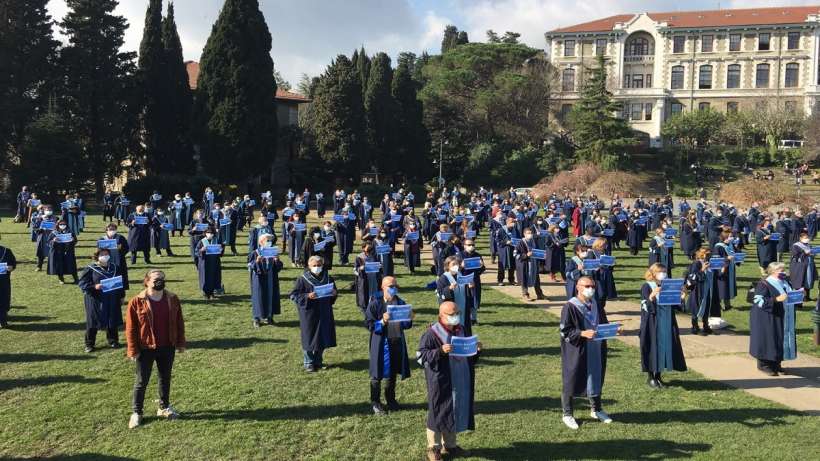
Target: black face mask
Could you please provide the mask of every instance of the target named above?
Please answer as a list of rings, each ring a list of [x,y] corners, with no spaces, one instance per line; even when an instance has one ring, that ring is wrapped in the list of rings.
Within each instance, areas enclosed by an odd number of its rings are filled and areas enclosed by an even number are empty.
[[[159,291],[163,290],[165,286],[165,280],[163,279],[159,279],[154,281],[153,285],[153,289]]]

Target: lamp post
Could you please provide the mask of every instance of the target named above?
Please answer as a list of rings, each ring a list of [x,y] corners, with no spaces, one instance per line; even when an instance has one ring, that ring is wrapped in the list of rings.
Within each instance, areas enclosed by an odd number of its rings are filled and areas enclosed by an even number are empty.
[[[444,182],[443,173],[443,145],[448,144],[448,141],[443,138],[440,141],[440,145],[439,168],[439,174],[438,179],[439,187],[443,187]]]

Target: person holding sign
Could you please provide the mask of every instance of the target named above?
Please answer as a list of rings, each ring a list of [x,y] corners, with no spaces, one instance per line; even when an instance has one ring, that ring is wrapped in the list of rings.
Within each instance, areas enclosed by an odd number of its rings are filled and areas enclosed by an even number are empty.
[[[590,250],[592,253],[592,258],[601,260],[602,262],[596,278],[596,297],[602,308],[606,308],[606,303],[608,299],[614,299],[618,297],[616,285],[614,278],[614,265],[604,264],[602,257],[607,257],[607,250],[609,246],[609,242],[604,239],[598,239],[593,244]]]
[[[767,271],[768,276],[757,284],[750,312],[750,354],[757,359],[757,368],[764,373],[771,376],[776,376],[784,371],[781,364],[783,360],[788,360],[796,358],[795,317],[794,304],[790,303],[788,293],[792,291],[785,273],[784,264],[779,262],[774,262],[769,264]]]
[[[689,210],[688,216],[684,219],[681,219],[680,229],[680,246],[683,252],[690,260],[694,260],[696,251],[698,251],[702,244],[702,237],[698,229],[697,219],[695,210]]]
[[[65,283],[64,276],[70,274],[73,279],[73,283],[77,284],[77,269],[75,253],[76,236],[68,230],[67,223],[62,220],[57,223],[57,229],[49,235],[49,250],[47,275],[57,275],[61,285]]]
[[[421,251],[423,247],[423,237],[419,232],[419,227],[418,218],[414,217],[410,220],[405,219],[405,228],[403,245],[404,251],[404,263],[412,275],[415,274],[415,269],[421,266]]]
[[[577,279],[575,290],[579,294],[570,298],[562,309],[560,324],[562,371],[563,388],[561,397],[563,413],[562,422],[571,429],[578,429],[578,425],[573,415],[573,397],[587,396],[591,407],[591,417],[605,423],[612,423],[612,418],[602,410],[601,398],[607,363],[607,340],[595,340],[599,325],[608,324],[606,313],[595,301],[595,282],[591,277],[583,276]]]
[[[307,231],[306,225],[301,214],[296,211],[286,223],[288,245],[289,249],[289,254],[291,261],[292,267],[303,267],[305,260],[302,253],[303,245]]]
[[[331,221],[325,221],[321,230],[321,241],[324,242],[324,247],[319,255],[323,257],[326,270],[330,271],[333,267],[333,253],[336,242],[335,230],[333,228]]]
[[[793,289],[803,289],[805,293],[805,301],[810,300],[810,293],[818,276],[811,245],[809,234],[802,230],[799,234],[799,240],[792,245],[791,258],[789,268],[790,282]]]
[[[755,237],[757,250],[757,254],[761,275],[765,277],[767,273],[766,270],[770,263],[777,261],[777,237],[773,238],[774,228],[771,223],[771,219],[768,214],[763,214],[760,223],[755,233]]]
[[[124,192],[114,200],[115,206],[115,216],[117,220],[117,224],[120,225],[123,221],[127,221],[128,217],[131,213],[131,204],[130,199],[127,198]]]
[[[167,256],[174,256],[171,248],[170,239],[171,232],[173,231],[174,227],[173,223],[170,222],[169,217],[165,215],[165,209],[157,208],[155,214],[150,221],[151,242],[157,256],[162,257],[162,250],[165,250]]]
[[[667,279],[665,269],[662,265],[655,263],[647,270],[644,276],[645,282],[641,289],[641,318],[639,338],[640,344],[642,370],[648,374],[647,384],[654,389],[662,388],[666,386],[661,379],[661,373],[665,370],[687,371],[679,335],[679,331],[673,307],[682,303],[683,295],[683,279],[677,280]]]
[[[194,214],[193,218],[190,224],[189,231],[190,238],[189,242],[190,252],[195,266],[198,267],[199,263],[199,254],[197,250],[198,244],[203,237],[206,230],[211,227],[211,226],[205,214],[204,210],[197,210]]]
[[[709,260],[712,252],[707,248],[700,248],[695,255],[695,259],[689,267],[685,277],[685,284],[689,292],[686,305],[691,314],[692,328],[691,333],[705,336],[713,332],[709,324],[709,318],[713,315],[720,318],[721,312],[717,273],[709,268]],[[702,324],[703,328],[701,331],[698,325],[698,319]]]
[[[538,300],[546,299],[541,288],[538,263],[540,261],[534,257],[533,250],[538,250],[533,234],[532,228],[527,227],[523,231],[524,238],[516,245],[514,250],[516,270],[516,279],[519,281],[522,295],[522,301],[527,302],[532,301],[528,291],[530,287],[534,288],[535,293]]]
[[[224,253],[224,246],[220,244],[216,238],[216,234],[213,227],[209,227],[205,232],[204,237],[198,242],[196,252],[198,256],[198,265],[199,285],[206,300],[210,300],[214,298],[214,293],[221,294],[224,292],[221,275],[221,258]]]
[[[379,265],[379,261],[372,243],[366,242],[362,244],[362,251],[355,259],[354,267],[356,294],[356,302],[360,309],[364,313],[372,297],[377,293],[382,282],[383,273],[381,266],[375,271],[371,269]]]
[[[575,255],[567,261],[565,279],[565,288],[568,299],[576,296],[577,281],[584,277],[589,277],[595,280],[599,277],[600,267],[594,268],[585,267],[585,260],[594,259],[594,254],[584,245],[580,245],[575,248]],[[597,294],[593,295],[597,298]]]
[[[478,324],[477,313],[480,308],[481,298],[481,276],[486,270],[482,257],[475,249],[475,242],[472,238],[464,241],[464,251],[462,254],[462,265],[461,272],[465,277],[473,276],[473,285],[472,294],[474,307],[471,311],[471,318],[473,326]]]
[[[655,264],[659,264],[664,267],[667,272],[667,277],[671,277],[674,266],[674,254],[673,256],[674,247],[667,244],[667,240],[665,237],[665,231],[662,227],[658,227],[655,231],[655,235],[650,242],[649,247],[649,266]]]
[[[283,263],[275,253],[274,238],[272,234],[263,234],[259,237],[258,248],[248,255],[248,269],[250,274],[252,314],[254,328],[260,328],[260,322],[264,319],[268,325],[273,325],[274,321],[273,317],[280,314],[280,298],[279,273],[283,268]]]
[[[565,248],[568,244],[568,239],[563,239],[561,235],[561,230],[558,226],[550,225],[547,230],[548,232],[544,239],[544,244],[547,251],[547,257],[544,263],[545,272],[549,274],[552,282],[562,282],[563,277],[566,270],[566,257]]]
[[[127,261],[127,254],[129,250],[127,239],[117,232],[118,227],[115,223],[111,222],[106,227],[105,235],[100,237],[97,241],[97,247],[107,249],[112,263],[117,266],[119,272],[122,277],[123,283],[123,288],[126,292],[130,288],[129,283]]]
[[[353,250],[353,246],[356,236],[356,217],[350,214],[349,207],[345,207],[339,215],[339,219],[336,223],[336,240],[339,251],[340,260],[339,263],[344,266],[349,265],[349,256]]]
[[[434,234],[431,241],[432,247],[431,252],[436,274],[437,276],[441,276],[447,269],[444,265],[444,261],[447,257],[447,251],[453,236],[448,225],[445,223],[439,225],[439,231]]]
[[[475,429],[474,393],[475,389],[475,367],[481,351],[481,343],[476,344],[476,354],[468,357],[451,356],[453,339],[468,336],[460,324],[461,314],[456,304],[450,301],[444,301],[439,307],[438,319],[422,334],[416,356],[418,362],[424,369],[427,388],[428,410],[426,424],[426,434],[427,440],[426,459],[430,461],[440,460],[442,455],[453,457],[464,456],[467,452],[457,445],[457,433]]]
[[[723,230],[719,237],[719,241],[714,246],[715,255],[720,258],[723,258],[725,262],[722,270],[718,271],[718,290],[720,297],[724,304],[724,311],[732,310],[731,301],[737,295],[736,278],[736,267],[734,259],[733,237],[729,231]]]
[[[218,225],[219,227],[218,237],[220,242],[223,246],[230,247],[232,252],[232,256],[237,256],[236,246],[237,230],[240,221],[238,212],[230,201],[224,203],[224,208],[222,209],[223,217],[219,219]]]
[[[11,305],[11,295],[12,291],[10,275],[12,271],[16,270],[17,262],[12,250],[0,245],[0,329],[8,327],[8,315]]]
[[[388,235],[384,227],[379,229],[379,233],[374,240],[374,246],[378,260],[379,260],[382,266],[382,271],[383,275],[390,276],[394,275],[394,268],[393,255],[391,239]]]
[[[306,371],[311,373],[323,368],[323,354],[326,349],[336,346],[336,337],[333,307],[337,298],[337,292],[334,280],[323,267],[323,259],[318,256],[313,256],[308,261],[308,268],[295,282],[294,287],[289,296],[296,306],[298,311],[301,334],[301,344],[303,352],[303,364]]]
[[[473,291],[475,287],[473,280],[468,276],[466,277],[460,272],[462,261],[461,256],[450,256],[444,262],[444,266],[448,269],[437,279],[436,288],[440,304],[449,301],[457,304],[460,315],[460,323],[466,336],[472,336],[472,322],[475,317],[473,313],[474,307]]]
[[[369,359],[371,404],[374,414],[381,415],[385,413],[380,398],[382,380],[386,380],[385,391],[385,400],[389,411],[398,411],[400,408],[395,396],[396,378],[399,374],[402,380],[411,377],[404,330],[411,328],[415,315],[405,301],[398,296],[398,285],[394,276],[385,276],[382,281],[382,295],[372,298],[365,312],[365,323],[370,333]],[[407,318],[396,318],[392,316],[407,314]]]
[[[323,240],[321,230],[319,226],[313,226],[307,233],[302,246],[302,257],[305,262],[312,256],[317,255],[324,257],[326,244]]]
[[[41,271],[45,259],[49,257],[51,253],[52,234],[56,231],[57,220],[53,215],[53,211],[50,205],[44,205],[42,209],[42,216],[35,217],[32,221],[32,228],[36,230],[36,245],[37,271]]]
[[[498,259],[497,280],[499,286],[504,286],[504,276],[506,271],[507,278],[510,285],[515,285],[515,260],[513,238],[520,238],[520,235],[515,227],[515,218],[507,218],[505,226],[499,226],[493,237],[496,243]]]
[[[646,229],[646,222],[645,218],[641,217],[637,209],[633,211],[633,212],[628,221],[627,235],[626,240],[631,255],[636,256],[642,248],[643,241],[645,237]]]
[[[269,224],[268,218],[263,213],[257,220],[257,224],[250,230],[248,238],[248,254],[252,253],[257,249],[259,240],[262,235],[271,235],[274,245],[276,242],[276,236],[273,230],[273,226]]]
[[[86,267],[81,274],[78,285],[84,294],[84,301],[86,317],[85,352],[90,353],[94,351],[96,341],[97,331],[101,329],[105,330],[108,343],[111,348],[119,348],[118,329],[123,324],[123,320],[121,308],[125,294],[122,275],[118,266],[111,261],[110,250],[99,248],[93,254],[94,262]]]
[[[185,212],[186,204],[184,203],[180,194],[176,194],[173,201],[170,202],[168,208],[169,219],[173,226],[171,233],[172,238],[178,231],[180,238],[183,234],[183,231],[187,225]]]
[[[149,224],[150,220],[148,215],[145,211],[144,205],[138,205],[135,212],[126,218],[126,224],[129,229],[128,236],[128,243],[131,254],[131,265],[136,264],[137,252],[143,252],[145,264],[151,264],[150,257],[150,249],[151,243],[150,228]]]

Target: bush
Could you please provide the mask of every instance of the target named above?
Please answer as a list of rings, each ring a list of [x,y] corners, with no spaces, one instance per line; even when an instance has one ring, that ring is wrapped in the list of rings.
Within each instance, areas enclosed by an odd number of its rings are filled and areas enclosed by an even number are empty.
[[[737,166],[742,166],[746,162],[748,162],[748,157],[744,151],[740,149],[729,149],[723,151],[722,154],[723,159],[730,165]]]
[[[770,164],[769,159],[769,153],[767,148],[763,146],[759,146],[750,148],[746,151],[747,161],[750,166],[765,166]]]

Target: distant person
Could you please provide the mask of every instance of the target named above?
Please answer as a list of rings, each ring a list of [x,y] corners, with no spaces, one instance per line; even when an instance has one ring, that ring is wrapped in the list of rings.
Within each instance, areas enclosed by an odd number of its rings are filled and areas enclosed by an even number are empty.
[[[8,314],[11,304],[11,272],[16,269],[17,262],[12,250],[0,245],[0,263],[6,264],[5,269],[0,275],[0,329],[8,328]]]
[[[777,262],[771,262],[767,268],[767,277],[757,282],[750,312],[750,354],[757,359],[757,369],[770,376],[776,376],[784,371],[781,364],[783,360],[791,360],[796,358],[795,318],[794,305],[786,303],[787,299],[787,292],[791,290],[783,263]]]

